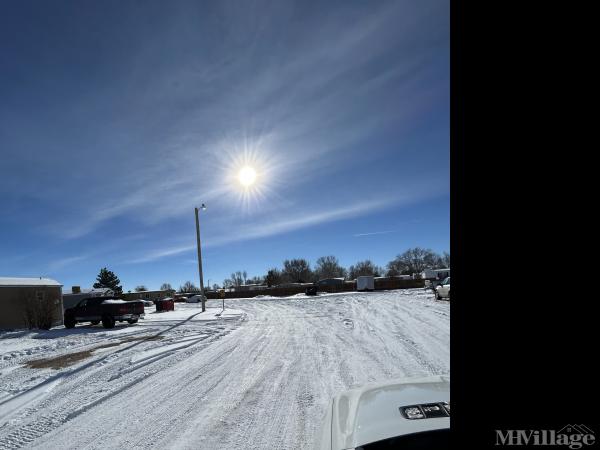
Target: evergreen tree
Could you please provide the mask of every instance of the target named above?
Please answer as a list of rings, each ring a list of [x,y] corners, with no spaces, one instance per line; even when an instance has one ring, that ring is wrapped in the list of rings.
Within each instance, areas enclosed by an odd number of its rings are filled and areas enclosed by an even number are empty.
[[[97,278],[97,282],[92,286],[95,288],[108,288],[112,290],[116,296],[122,294],[122,288],[119,278],[111,271],[107,270],[107,268],[102,268]]]

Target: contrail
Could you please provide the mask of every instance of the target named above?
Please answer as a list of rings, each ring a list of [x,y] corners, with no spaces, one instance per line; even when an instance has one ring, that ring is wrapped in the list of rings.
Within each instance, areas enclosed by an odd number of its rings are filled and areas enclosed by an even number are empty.
[[[385,234],[396,232],[398,231],[396,230],[391,230],[389,231],[383,231],[366,233],[354,234],[353,237],[358,237],[374,235]]]

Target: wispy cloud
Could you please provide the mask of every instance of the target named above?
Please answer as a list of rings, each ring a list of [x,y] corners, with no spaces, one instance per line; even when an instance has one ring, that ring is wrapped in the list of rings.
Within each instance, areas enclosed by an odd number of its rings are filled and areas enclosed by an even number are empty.
[[[71,198],[66,198],[64,188],[56,192],[55,200],[68,212],[46,228],[65,239],[78,238],[89,234],[113,219],[123,217],[150,225],[182,216],[196,203],[218,200],[224,211],[233,209],[231,203],[222,199],[231,194],[225,179],[230,169],[222,159],[228,150],[252,144],[262,160],[271,162],[271,182],[289,189],[336,170],[349,161],[355,152],[365,153],[353,145],[385,126],[408,127],[428,106],[437,93],[418,87],[430,50],[436,46],[435,35],[420,44],[417,52],[408,39],[439,5],[417,8],[403,2],[385,2],[364,10],[349,8],[340,14],[331,12],[312,17],[313,26],[296,30],[298,36],[281,33],[288,40],[282,48],[272,45],[272,39],[262,28],[268,23],[286,23],[294,12],[291,3],[270,7],[268,18],[247,7],[236,10],[218,4],[216,12],[230,28],[207,60],[182,60],[180,64],[155,65],[155,52],[141,52],[131,61],[129,74],[144,74],[144,87],[115,85],[114,92],[123,94],[123,99],[112,99],[116,104],[126,100],[130,107],[118,111],[114,120],[95,131],[107,162],[118,157],[119,163],[108,172],[101,167],[85,167],[87,181],[68,191]],[[153,49],[171,54],[169,43],[179,35],[182,27],[191,26],[189,13],[179,9],[151,39]],[[236,45],[250,35],[253,45],[232,59],[228,45]],[[394,96],[401,99],[401,105],[386,102],[388,86],[393,86]],[[104,104],[106,98],[86,98],[85,110],[92,104]],[[391,52],[398,56],[401,49],[402,58],[387,58],[384,68],[378,62]],[[76,216],[69,213],[71,202],[79,205]],[[348,30],[348,20],[354,20],[355,26]],[[274,195],[270,200],[280,202]],[[445,92],[445,84],[438,91]]]
[[[52,271],[56,271],[64,268],[73,264],[87,259],[89,257],[86,255],[81,255],[79,256],[75,256],[62,258],[51,262],[48,265],[48,270]]]
[[[397,202],[397,200],[387,199],[375,201],[362,202],[340,208],[309,214],[302,214],[290,219],[281,220],[276,222],[260,223],[241,228],[235,233],[229,233],[216,236],[203,244],[203,248],[217,247],[235,242],[263,238],[329,222],[346,219],[371,213]],[[131,263],[142,263],[155,261],[160,259],[185,253],[196,249],[196,245],[184,245],[166,248],[149,252],[143,256],[126,262]]]
[[[33,75],[25,85],[5,83],[3,93],[10,107],[0,108],[0,134],[4,151],[0,165],[0,192],[6,207],[4,217],[30,224],[58,251],[37,249],[27,260],[51,270],[75,267],[79,262],[110,259],[140,264],[182,255],[191,260],[195,249],[193,206],[207,203],[209,210],[202,218],[203,243],[210,248],[244,240],[264,238],[339,220],[346,220],[433,196],[432,191],[447,193],[447,145],[445,135],[448,83],[448,1],[338,2],[316,8],[303,2],[271,1],[264,9],[251,2],[208,2],[201,7],[187,2],[175,7],[150,8],[148,21],[128,20],[139,16],[139,10],[125,5],[106,9],[111,19],[97,27],[107,39],[98,42],[69,39],[62,31],[70,28],[41,24],[29,43],[15,54],[31,54]],[[242,198],[230,180],[248,155],[260,171],[260,195]],[[48,47],[58,54],[89,55],[89,61],[58,67],[43,58]],[[354,238],[394,232],[399,222],[366,225]],[[24,245],[15,245],[13,253],[25,253],[31,241],[28,234],[21,235]],[[56,18],[74,19],[69,8],[56,7]],[[46,51],[35,43],[47,34]],[[94,56],[85,51],[90,45],[100,45]],[[132,232],[143,233],[140,239],[127,238]],[[23,167],[27,167],[27,182],[23,182]],[[20,224],[8,233],[18,235]]]
[[[319,212],[305,213],[294,212],[292,217],[276,220],[260,221],[247,225],[242,225],[236,228],[228,228],[203,241],[203,248],[217,247],[236,242],[258,239],[281,234],[330,222],[349,219],[374,213],[390,207],[399,207],[406,206],[427,197],[438,195],[443,192],[432,185],[428,189],[424,189],[418,194],[390,197],[385,197],[375,200],[364,201],[336,208],[323,209]],[[184,245],[181,244],[150,251],[142,256],[125,261],[132,264],[152,262],[165,258],[190,252],[196,249],[196,244],[190,244]],[[380,232],[355,234],[355,237],[396,232],[398,230],[389,230]]]
[[[380,231],[372,232],[358,233],[351,235],[354,237],[360,237],[387,234],[394,233],[402,231],[397,229],[396,230],[392,230]],[[401,222],[400,223],[396,222],[396,225],[401,226],[399,225],[413,224],[421,222],[421,219],[412,219],[412,220]]]
[[[144,256],[134,259],[125,262],[132,264],[150,262],[158,260],[167,257],[178,255],[192,250],[196,248],[196,245],[184,245],[186,246],[181,246],[169,248],[153,251],[147,252]]]
[[[354,234],[353,237],[359,237],[377,235],[386,234],[398,232],[398,230],[388,230],[390,231],[385,231],[373,232]]]

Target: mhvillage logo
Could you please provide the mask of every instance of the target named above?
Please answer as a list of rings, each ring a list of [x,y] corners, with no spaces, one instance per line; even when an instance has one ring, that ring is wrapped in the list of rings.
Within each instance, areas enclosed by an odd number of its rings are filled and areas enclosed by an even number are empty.
[[[577,449],[581,448],[585,445],[593,445],[595,441],[595,433],[591,429],[581,423],[580,425],[566,425],[558,431],[554,430],[496,430],[496,445],[520,446],[524,445],[547,446],[567,446],[571,449]]]

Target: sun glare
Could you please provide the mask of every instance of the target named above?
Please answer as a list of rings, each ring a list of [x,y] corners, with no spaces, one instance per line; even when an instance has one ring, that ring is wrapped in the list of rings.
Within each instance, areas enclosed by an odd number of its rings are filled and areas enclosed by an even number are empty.
[[[241,139],[232,138],[224,139],[216,153],[222,174],[222,179],[227,182],[225,191],[232,201],[237,201],[236,210],[243,215],[249,215],[260,212],[262,205],[267,199],[271,199],[277,195],[273,188],[278,167],[278,155],[268,151],[269,145],[264,138],[251,139],[245,137]]]
[[[239,175],[238,173],[238,178],[241,184],[245,187],[249,187],[254,184],[254,183],[256,179],[256,171],[251,167],[246,166],[240,170]]]

